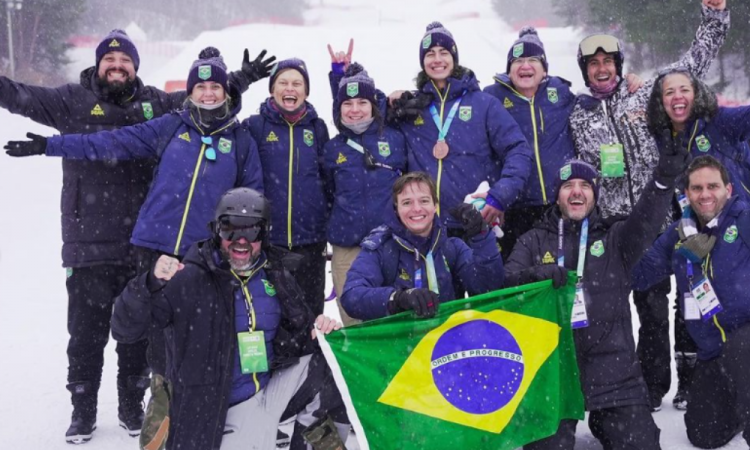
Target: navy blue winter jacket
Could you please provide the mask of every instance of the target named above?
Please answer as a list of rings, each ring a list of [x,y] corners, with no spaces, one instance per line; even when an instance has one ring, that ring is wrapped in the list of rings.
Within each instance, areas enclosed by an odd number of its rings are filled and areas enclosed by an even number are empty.
[[[260,107],[260,114],[252,116],[242,122],[242,126],[250,130],[258,145],[267,197],[271,204],[271,225],[270,240],[273,244],[290,248],[297,246],[326,242],[326,226],[331,200],[323,172],[323,147],[329,139],[326,125],[318,116],[311,104],[306,103],[306,114],[295,123],[288,123],[268,98]]]
[[[140,212],[131,240],[133,244],[173,255],[183,255],[192,244],[211,236],[207,224],[212,220],[215,207],[222,194],[231,188],[241,186],[263,191],[261,170],[256,144],[246,130],[235,119],[240,107],[239,94],[232,97],[236,102],[230,119],[211,130],[204,130],[199,126],[190,109],[135,126],[87,135],[68,135],[51,137],[47,144],[47,155],[82,160],[122,160],[134,158],[159,158],[151,188]],[[215,160],[209,160],[207,148],[214,148]],[[210,145],[201,141],[210,137],[212,141]]]
[[[170,356],[167,374],[173,388],[170,404],[171,421],[167,449],[219,449],[234,379],[233,370],[237,360],[237,330],[235,326],[235,295],[241,283],[232,275],[226,262],[217,263],[217,246],[210,240],[194,244],[183,259],[184,267],[161,290],[149,291],[148,272],[134,278],[115,302],[111,324],[113,337],[119,342],[132,343],[144,339],[154,326],[165,329],[167,351]],[[304,301],[304,294],[288,271],[296,255],[289,255],[278,249],[270,249],[264,272],[267,281],[273,286],[275,302],[254,303],[258,324],[271,333],[275,333],[270,371],[295,363],[300,356],[314,352],[318,346],[310,337],[314,317]]]
[[[733,195],[728,201],[720,215],[718,226],[709,232],[716,237],[716,242],[708,257],[704,260],[702,265],[693,264],[695,284],[704,276],[709,279],[723,308],[722,312],[717,313],[712,320],[685,320],[687,329],[698,348],[698,359],[707,360],[720,356],[724,340],[732,338],[731,332],[750,321],[750,300],[747,293],[750,282],[750,206]],[[634,289],[644,290],[671,275],[675,275],[678,291],[682,293],[690,292],[687,274],[687,259],[675,251],[681,245],[677,229],[678,221],[665,231],[641,260],[633,271]]]
[[[439,217],[435,216],[432,233],[428,239],[411,234],[397,218],[395,212],[389,212],[384,225],[374,230],[361,244],[362,250],[350,268],[342,296],[342,306],[351,317],[363,320],[375,319],[388,315],[387,304],[391,295],[397,290],[415,288],[415,272],[421,268],[424,288],[428,287],[424,257],[432,250],[438,284],[440,302],[446,302],[455,299],[454,287],[459,283],[473,296],[499,289],[503,286],[504,276],[503,263],[493,233],[487,232],[470,239],[468,245],[459,238],[448,238]]]
[[[507,74],[499,74],[494,77],[495,84],[485,87],[483,91],[499,99],[507,111],[518,123],[533,152],[533,165],[527,182],[513,208],[518,209],[528,206],[543,206],[555,203],[554,192],[555,179],[560,168],[569,160],[575,157],[575,150],[568,122],[569,117],[575,105],[576,96],[570,91],[570,82],[558,77],[549,77],[542,81],[534,97],[529,99],[515,90]]]
[[[433,157],[433,148],[438,139],[438,130],[428,107],[414,120],[401,122],[400,127],[406,138],[409,151],[408,171],[424,171],[430,174],[437,183],[441,211],[447,211],[463,202],[465,195],[476,191],[481,181],[488,181],[491,187],[489,194],[498,201],[503,209],[508,209],[517,201],[529,176],[532,162],[532,154],[520,128],[497,99],[480,91],[477,80],[471,72],[458,79],[450,77],[444,94],[440,93],[432,82],[426,83],[420,91],[433,95],[434,104],[442,121],[446,120],[452,106],[460,98],[461,102],[445,140],[451,149],[444,161]],[[446,213],[444,220],[449,228],[461,228],[460,223]]]
[[[710,120],[700,119],[686,124],[685,130],[688,138],[688,148],[693,158],[703,155],[711,155],[720,161],[730,174],[730,180],[733,185],[733,194],[738,195],[741,199],[750,205],[750,147],[747,142],[750,138],[750,106],[733,108],[721,107],[715,117]],[[659,147],[663,147],[662,137],[657,135],[655,139]]]
[[[93,161],[67,159],[62,162],[63,173],[61,201],[63,247],[62,251],[63,267],[83,267],[102,264],[133,264],[134,260],[129,243],[135,220],[148,191],[156,161],[152,159]],[[186,91],[168,93],[151,86],[144,86],[140,78],[136,78],[133,96],[118,102],[109,99],[97,84],[95,66],[81,72],[79,84],[68,84],[53,88],[25,85],[0,76],[0,106],[39,123],[57,129],[61,134],[92,133],[137,124],[159,117],[181,107],[186,97]],[[244,93],[249,84],[240,71],[230,74],[230,81]]]

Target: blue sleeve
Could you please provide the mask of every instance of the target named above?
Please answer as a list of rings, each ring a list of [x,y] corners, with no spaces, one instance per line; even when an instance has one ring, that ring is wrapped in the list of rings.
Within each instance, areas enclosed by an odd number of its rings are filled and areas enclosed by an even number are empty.
[[[391,295],[396,289],[391,286],[383,286],[385,282],[383,274],[381,256],[379,252],[366,249],[362,249],[349,270],[347,275],[341,302],[344,309],[351,317],[362,320],[370,320],[384,317],[388,315],[387,304]]]
[[[324,179],[326,184],[327,190],[330,191],[332,206],[335,199],[336,190],[335,181],[335,172],[336,166],[335,162],[336,158],[336,149],[335,140],[329,140],[324,147],[324,156],[322,166]]]
[[[675,245],[678,241],[679,235],[674,224],[659,237],[635,266],[632,272],[633,290],[644,291],[672,274],[672,257]]]
[[[338,117],[339,113],[339,107],[338,109],[337,104],[338,85],[341,79],[343,79],[344,75],[343,73],[337,73],[332,70],[329,74],[329,81],[332,97],[332,111],[334,119]]]
[[[254,139],[248,130],[244,129],[240,132],[246,132],[247,136],[246,140],[249,144],[248,153],[245,159],[245,163],[239,178],[239,186],[254,189],[262,193],[264,189],[261,163],[257,145]]]
[[[172,136],[162,136],[162,132],[167,132],[172,129],[175,118],[173,115],[167,115],[147,122],[114,130],[83,135],[79,134],[72,134],[52,137],[47,140],[46,156],[57,156],[69,159],[88,160],[113,160],[144,159],[156,157],[159,145],[161,139],[171,139]]]
[[[130,281],[122,293],[116,298],[111,319],[111,331],[115,340],[124,343],[134,343],[147,337],[152,327],[165,328],[171,321],[171,307],[166,297],[165,288],[153,293],[149,292],[147,285],[148,273],[144,273]]]
[[[327,202],[327,213],[329,216],[333,205],[334,197],[333,186],[330,184],[324,169],[325,165],[325,146],[330,140],[327,127],[325,123],[322,119],[317,119],[316,122],[317,146],[317,154],[318,166]]]
[[[490,231],[470,239],[468,245],[457,238],[451,238],[450,243],[456,246],[457,254],[456,266],[454,270],[462,284],[472,296],[496,290],[503,287],[504,279],[504,270],[502,258],[496,243],[495,234]]]
[[[720,108],[717,116],[714,120],[714,124],[720,129],[722,133],[730,137],[735,141],[746,141],[750,140],[750,106],[743,106],[732,108]]]
[[[510,208],[522,191],[530,174],[533,160],[531,150],[518,124],[495,97],[490,97],[491,101],[486,118],[488,135],[492,149],[502,165],[502,169],[499,180],[491,187],[489,194],[495,199],[499,201],[504,210]]]

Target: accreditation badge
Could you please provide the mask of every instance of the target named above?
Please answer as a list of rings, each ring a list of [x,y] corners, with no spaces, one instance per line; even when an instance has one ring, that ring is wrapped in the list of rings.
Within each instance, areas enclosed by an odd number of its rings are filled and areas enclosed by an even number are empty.
[[[256,331],[252,332],[243,332],[237,333],[239,346],[239,353],[242,373],[247,374],[264,372],[268,372],[268,361],[264,335],[264,331]]]

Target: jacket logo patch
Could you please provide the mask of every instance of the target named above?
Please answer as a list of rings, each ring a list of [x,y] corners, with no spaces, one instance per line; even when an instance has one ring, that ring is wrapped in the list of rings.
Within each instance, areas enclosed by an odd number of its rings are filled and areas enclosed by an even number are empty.
[[[143,102],[142,105],[143,113],[144,117],[148,120],[152,119],[154,116],[152,105],[150,102]]]
[[[555,262],[554,258],[553,257],[549,251],[547,252],[546,252],[542,260],[542,263],[545,264],[554,264]]]
[[[523,43],[519,43],[513,46],[513,58],[517,58],[523,55],[524,51],[524,45]]]
[[[94,116],[104,116],[105,114],[103,110],[99,104],[96,104],[92,110],[91,111],[91,115]]]
[[[303,139],[306,145],[310,146],[311,147],[313,145],[314,141],[314,136],[313,131],[305,129],[303,131]]]
[[[189,132],[186,131],[178,136],[179,138],[188,142],[191,142],[191,138],[190,137]]]
[[[504,107],[507,109],[512,108],[514,105],[512,101],[508,98],[506,97],[503,103]]]
[[[424,123],[424,121],[421,115],[421,113],[414,121],[414,125],[417,126],[423,125]]]
[[[459,109],[459,119],[466,122],[470,120],[472,116],[472,107],[470,106],[461,106]]]
[[[705,135],[701,135],[697,137],[696,136],[695,142],[697,147],[699,151],[703,152],[707,152],[710,150],[711,146],[710,142],[706,136]]]
[[[276,134],[272,131],[267,135],[266,142],[278,142],[279,140]]]
[[[390,156],[391,152],[388,142],[378,142],[378,150],[379,154],[383,157],[387,157]]]
[[[723,237],[724,241],[728,243],[732,243],[735,242],[738,236],[738,231],[736,226],[732,224],[726,231]]]
[[[604,248],[603,241],[602,240],[598,240],[592,244],[590,248],[590,254],[593,256],[599,257],[604,254],[605,250]]]
[[[557,89],[553,87],[548,87],[547,90],[547,96],[549,101],[554,104],[558,102],[559,101]]]
[[[276,291],[274,286],[268,281],[264,279],[261,279],[262,283],[263,283],[266,294],[270,296],[274,296],[276,295]]]
[[[109,47],[113,48],[120,47],[120,43],[115,39],[112,39],[108,46]]]
[[[339,165],[345,163],[343,162],[347,162],[347,159],[340,151],[337,159],[336,162]]]
[[[219,151],[224,154],[227,154],[231,152],[232,145],[232,141],[224,138],[223,137],[219,139],[218,146]]]
[[[209,65],[203,65],[198,67],[198,77],[203,80],[207,80],[211,77],[212,73],[212,67]]]
[[[399,278],[402,280],[406,281],[410,281],[411,279],[410,275],[406,272],[404,268],[401,268],[401,270],[399,274]]]
[[[359,82],[349,82],[351,83],[347,83],[347,87],[346,90],[347,96],[351,97],[355,97],[359,92],[358,86]]]

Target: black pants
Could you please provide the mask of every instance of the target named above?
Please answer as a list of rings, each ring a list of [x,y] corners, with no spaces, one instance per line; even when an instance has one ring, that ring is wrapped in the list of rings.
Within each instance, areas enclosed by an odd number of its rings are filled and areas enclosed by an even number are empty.
[[[591,411],[589,415],[589,426],[593,434],[600,442],[605,450],[657,450],[661,448],[659,442],[660,431],[653,420],[649,408],[645,405],[634,405]],[[523,450],[574,450],[577,420],[562,420],[556,434],[549,437],[524,446]]]
[[[325,290],[326,259],[324,253],[326,247],[326,243],[317,243],[315,244],[305,245],[293,247],[291,251],[303,257],[297,269],[291,273],[305,294],[305,299],[308,305],[316,317],[324,312]]]
[[[69,363],[68,374],[68,383],[89,382],[94,386],[99,386],[104,362],[104,350],[109,338],[111,316],[115,297],[121,293],[127,283],[134,274],[133,268],[128,266],[102,265],[97,266],[72,269],[72,274],[67,278],[66,285],[68,293],[68,331],[70,335],[67,351]],[[117,343],[116,350],[118,357],[118,383],[124,385],[130,376],[141,376],[147,371],[146,354],[146,341],[133,344]]]
[[[709,361],[697,360],[690,389],[690,400],[684,417],[688,439],[695,447],[709,449],[721,447],[733,439],[736,434],[744,430],[743,437],[750,446],[750,385],[747,381],[750,370],[750,322],[735,330],[727,335],[727,341],[724,345],[721,356]]]
[[[644,378],[651,398],[661,400],[670,389],[671,379],[670,363],[671,359],[671,351],[669,331],[669,315],[670,311],[668,295],[671,289],[670,279],[668,278],[646,291],[633,291],[633,297],[640,322],[638,337],[637,353],[641,366]]]
[[[499,241],[503,261],[507,261],[517,240],[524,234],[533,228],[534,223],[543,218],[545,212],[549,206],[530,206],[520,209],[511,209],[505,212],[503,229],[504,235]]]

